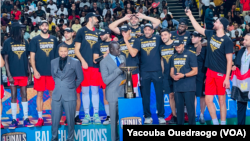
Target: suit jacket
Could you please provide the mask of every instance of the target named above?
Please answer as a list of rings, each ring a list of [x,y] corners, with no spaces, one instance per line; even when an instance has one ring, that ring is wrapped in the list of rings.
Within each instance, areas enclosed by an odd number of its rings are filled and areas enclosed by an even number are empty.
[[[62,95],[63,100],[68,101],[73,100],[77,100],[76,91],[76,89],[80,84],[83,80],[83,73],[80,61],[74,58],[68,56],[67,58],[67,62],[63,70],[62,71],[64,73],[58,73],[62,70],[60,70],[59,65],[59,57],[56,58],[51,61],[51,73],[53,78],[55,82],[55,88],[52,95],[52,100],[60,100],[60,99]]]
[[[241,59],[244,54],[246,47],[244,47],[239,50],[237,55],[234,61],[234,65],[240,69],[241,69]],[[250,69],[250,65],[249,63],[249,67]]]
[[[108,55],[100,62],[100,69],[103,81],[106,85],[106,97],[108,102],[114,102],[118,101],[118,97],[124,97],[124,93],[125,85],[123,85],[119,86],[121,82],[121,81],[125,79],[125,75],[122,70],[118,67],[114,60]],[[119,56],[119,57],[121,61],[122,62],[126,64],[126,60],[124,56],[122,55]]]

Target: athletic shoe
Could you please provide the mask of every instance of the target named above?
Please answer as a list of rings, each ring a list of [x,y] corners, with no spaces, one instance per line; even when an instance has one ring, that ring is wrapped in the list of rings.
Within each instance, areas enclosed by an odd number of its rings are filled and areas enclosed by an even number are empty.
[[[165,119],[166,121],[170,121],[172,119],[173,115],[172,113],[166,118]]]
[[[14,119],[13,118],[11,125],[10,123],[9,129],[15,129],[18,125],[18,121]]]
[[[104,120],[103,125],[107,125],[110,124],[110,116],[107,116],[105,122]]]
[[[37,124],[36,122],[35,126],[43,126],[44,124],[44,120],[41,118],[39,118]]]
[[[90,123],[90,118],[89,114],[85,114],[85,116],[83,120],[82,121],[82,125],[89,125]]]
[[[185,113],[184,120],[186,122],[188,122],[188,115],[189,114]]]
[[[167,123],[172,124],[177,124],[177,117],[175,116],[171,117],[173,118]]]
[[[80,120],[79,115],[75,117],[75,124],[77,125],[81,125],[82,123],[81,118]]]
[[[64,125],[67,126],[68,124],[67,123],[67,119],[65,119]]]
[[[34,127],[34,125],[30,123],[30,122],[29,118],[27,118],[23,121],[23,125],[26,127]]]
[[[146,117],[148,118],[145,118],[144,124],[152,124],[153,120],[151,117]]]
[[[199,120],[200,124],[205,124],[205,122],[204,115],[200,115]]]
[[[158,118],[159,124],[166,124],[166,122],[164,118],[162,117],[160,117]]]
[[[4,127],[2,124],[1,119],[0,121],[0,129],[3,129]]]
[[[101,121],[99,116],[98,113],[95,113],[93,117],[93,121],[95,121],[92,123],[97,124],[101,124]]]

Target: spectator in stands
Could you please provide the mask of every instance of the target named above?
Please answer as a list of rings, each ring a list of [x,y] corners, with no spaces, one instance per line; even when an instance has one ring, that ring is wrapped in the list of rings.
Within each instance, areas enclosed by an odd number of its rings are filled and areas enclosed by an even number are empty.
[[[124,5],[126,9],[127,7],[128,2],[134,9],[135,4],[133,0],[128,0],[124,1]]]
[[[38,29],[37,23],[34,27],[34,29],[30,34],[30,40],[35,37],[35,36],[40,35],[41,31],[39,30]]]
[[[43,17],[43,15],[46,15],[45,11],[44,10],[42,10],[42,7],[39,4],[38,7],[37,7],[38,9],[35,12],[37,14],[37,16],[39,16],[40,18]],[[44,8],[44,7],[43,7]]]
[[[14,6],[10,4],[10,0],[5,0],[5,1],[1,7],[1,9],[6,8],[6,9],[8,13],[12,11],[11,10],[13,7]]]
[[[160,19],[160,16],[157,8],[153,8],[152,13],[149,9],[150,13],[150,17],[154,17],[158,19]]]
[[[28,33],[27,28],[24,28],[24,38],[25,40],[29,40],[30,36],[29,31]]]
[[[84,22],[86,14],[85,11],[82,11],[81,14],[80,23],[82,24]]]
[[[96,3],[96,7],[100,8],[101,9],[102,9],[102,5],[99,1],[95,0],[93,0],[93,1],[90,5],[91,10],[93,7],[94,9],[94,3]]]
[[[117,3],[119,3],[119,7],[123,9],[124,9],[124,5],[122,1],[123,0],[113,0],[112,6],[112,10],[113,9],[117,8]]]
[[[106,8],[106,4],[107,5],[111,8],[111,4],[109,0],[104,0],[104,2],[102,4],[102,9]]]
[[[140,10],[141,8],[142,10],[140,13],[144,14],[148,11],[146,5],[145,7],[142,1],[140,1],[140,5],[138,6],[137,6],[136,10],[137,14]]]
[[[51,0],[50,0],[48,6],[47,4],[47,8],[50,8],[50,15],[55,16],[57,11],[58,10],[56,5],[52,3],[54,2]]]
[[[245,19],[246,24],[250,23],[250,11],[248,11],[248,14],[244,17],[244,21]]]
[[[189,7],[189,8],[192,12],[193,3],[192,5],[192,0],[186,0],[185,3],[185,8],[188,7]]]
[[[202,7],[203,13],[201,17],[202,19],[203,22],[205,18],[205,13],[207,8],[209,8],[210,0],[199,0],[200,4],[202,4]]]
[[[100,9],[97,5],[97,2],[93,2],[93,8],[89,10],[91,11],[89,12],[94,12],[98,11],[101,16],[102,14],[102,12],[101,7]]]
[[[35,22],[39,24],[41,20],[39,16],[37,16],[37,15],[34,11],[32,18],[31,16],[31,21],[32,23]]]
[[[60,24],[60,21],[64,21],[61,23],[66,24],[67,23],[67,19],[66,21],[64,14],[60,14],[60,19],[57,19],[57,24]]]
[[[79,18],[80,20],[79,11],[79,10],[74,3],[70,6],[72,6],[70,10],[69,11],[69,15],[68,19],[71,20],[75,18]]]
[[[37,11],[39,6],[41,7],[41,11],[42,9],[45,13],[46,11],[45,7],[44,7],[42,2],[40,0],[37,4],[37,7],[34,9]]]
[[[27,5],[29,8],[29,10],[33,11],[31,12],[35,11],[35,9],[34,5],[31,5],[31,0],[28,0]]]
[[[215,6],[215,5],[212,1],[209,5],[209,8],[206,9],[205,16],[206,29],[213,29],[214,25],[213,24],[214,21],[213,16],[213,9]]]
[[[2,30],[4,27],[6,29],[10,20],[7,18],[7,14],[5,12],[2,16],[1,21],[1,26]]]
[[[59,8],[57,12],[57,15],[60,19],[60,15],[63,14],[64,14],[65,17],[68,17],[68,11],[65,7],[64,9],[64,5],[62,3],[60,8]]]
[[[224,10],[224,6],[220,6],[220,8],[216,11],[218,14],[219,18],[224,17],[226,17],[227,14],[225,8]]]
[[[78,30],[82,27],[80,23],[80,19],[76,18],[75,21],[75,22],[72,26],[72,28],[75,32],[76,34]]]
[[[232,30],[234,30],[234,27],[233,22],[230,22],[227,29],[230,33]]]
[[[236,37],[235,31],[237,30],[239,32],[239,36],[241,36],[243,33],[241,29],[239,27],[237,23],[234,23],[234,30],[231,31],[231,38],[233,39],[237,38]]]
[[[52,26],[56,27],[55,26],[57,25],[53,22],[52,21],[52,17],[50,16],[48,20],[49,25],[49,29],[47,30],[52,31]],[[51,1],[52,1],[53,0],[51,0]]]
[[[17,8],[19,11],[23,9],[22,8],[21,4],[19,0],[16,0],[14,4],[15,6],[16,4]]]
[[[250,0],[240,0],[240,2],[243,6],[243,10],[242,15],[245,16],[249,13],[250,9]]]
[[[84,6],[86,6],[90,7],[90,3],[88,1],[84,0],[82,0],[79,7],[80,7],[80,10],[83,10],[84,8]]]
[[[112,13],[110,14],[113,15],[113,11],[112,8],[109,7],[109,4],[105,4],[105,9],[103,9],[102,15],[104,18],[108,10]]]
[[[28,9],[30,8],[27,6],[25,6],[24,11],[25,14],[31,15],[32,13],[32,11]]]
[[[250,28],[249,24],[246,24],[245,29],[243,33],[243,37],[248,33],[250,33]]]
[[[19,11],[17,6],[15,5],[14,4],[14,8],[11,12],[11,14],[14,14],[15,16],[15,20],[20,20],[21,18],[21,11]]]
[[[223,0],[213,0],[213,1],[215,4],[214,12],[217,13],[219,13],[221,7],[223,3]],[[223,8],[224,8],[224,7],[223,6]]]
[[[116,7],[113,12],[115,12],[112,14],[116,15],[120,15],[122,10],[124,9],[122,8],[121,8],[119,3],[116,3]]]
[[[165,13],[162,13],[160,17],[161,19],[162,21],[163,19],[162,25],[163,30],[164,28],[168,28],[169,27],[168,24],[170,23],[173,28],[175,25],[178,30],[179,22],[177,20],[173,19],[172,13],[170,11],[168,14],[166,6],[163,11]],[[165,17],[163,18],[162,17],[165,15]],[[172,27],[171,29],[173,29]]]
[[[31,26],[31,22],[32,23],[30,18],[29,17],[27,13],[25,13],[23,17],[22,19],[21,17],[21,23],[24,24],[25,20],[29,26]]]
[[[163,9],[166,7],[169,13],[169,7],[167,7],[167,2],[163,0],[158,7],[160,7],[158,9],[160,13],[163,13]]]
[[[146,7],[149,9],[152,5],[153,4],[153,0],[147,0],[145,1],[146,3]]]

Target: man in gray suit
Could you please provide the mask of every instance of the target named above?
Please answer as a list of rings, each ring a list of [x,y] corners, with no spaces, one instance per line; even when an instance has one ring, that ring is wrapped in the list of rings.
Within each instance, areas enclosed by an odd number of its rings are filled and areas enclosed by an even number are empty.
[[[74,141],[74,131],[75,119],[76,99],[77,101],[76,89],[80,84],[83,80],[83,74],[80,62],[76,59],[68,56],[68,50],[67,46],[63,45],[59,46],[59,56],[61,57],[56,58],[51,61],[51,73],[53,78],[55,82],[55,88],[52,95],[52,102],[51,106],[52,116],[52,141],[58,141],[58,129],[63,111],[63,109],[65,110],[68,126],[68,134],[67,141]]]
[[[115,141],[119,140],[117,124],[118,118],[118,97],[124,97],[124,85],[120,85],[121,81],[125,79],[125,76],[123,72],[120,68],[125,66],[126,62],[125,56],[121,55],[120,54],[120,44],[114,41],[111,41],[109,45],[109,52],[110,52],[100,63],[100,69],[102,77],[103,80],[106,85],[106,96],[107,100],[109,103],[110,114],[111,124],[111,141]]]

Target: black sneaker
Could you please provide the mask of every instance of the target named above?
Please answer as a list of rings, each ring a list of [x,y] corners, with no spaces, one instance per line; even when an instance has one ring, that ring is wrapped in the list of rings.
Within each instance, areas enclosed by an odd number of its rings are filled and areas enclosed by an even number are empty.
[[[80,120],[79,115],[75,117],[75,124],[77,125],[81,125],[82,123],[81,118]]]
[[[168,123],[171,124],[177,124],[177,117],[175,116],[174,115]]]
[[[110,124],[110,116],[107,116],[105,122],[104,120],[103,125],[107,125]]]
[[[67,123],[67,119],[65,119],[64,125],[67,126],[68,124]]]

